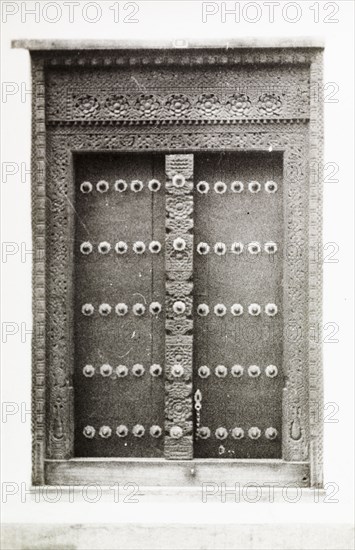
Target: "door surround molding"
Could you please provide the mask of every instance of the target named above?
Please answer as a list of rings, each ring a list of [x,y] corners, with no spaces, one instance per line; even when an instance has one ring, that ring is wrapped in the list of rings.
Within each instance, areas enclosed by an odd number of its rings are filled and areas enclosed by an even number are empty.
[[[73,427],[72,350],[70,339],[72,289],[70,283],[72,256],[69,237],[72,230],[73,156],[80,152],[139,152],[192,153],[200,151],[279,151],[283,153],[285,194],[284,212],[286,250],[291,251],[285,264],[284,291],[290,302],[284,319],[290,332],[285,335],[284,362],[288,370],[283,403],[283,460],[267,461],[212,461],[160,461],[156,481],[157,486],[175,472],[174,485],[200,483],[198,475],[187,483],[186,468],[199,468],[209,480],[240,477],[248,482],[259,479],[312,486],[322,486],[322,422],[321,311],[321,278],[322,184],[320,176],[323,152],[322,99],[322,47],[295,43],[288,47],[254,47],[253,43],[239,47],[205,46],[184,49],[170,48],[165,49],[118,47],[80,49],[71,42],[65,47],[61,41],[48,50],[43,43],[16,42],[13,46],[31,49],[33,89],[32,120],[32,192],[34,256],[33,287],[34,332],[33,339],[33,484],[80,483],[87,479],[104,480],[111,471],[113,479],[118,479],[124,463],[136,464],[137,472],[156,468],[155,460],[88,460],[72,459]],[[135,70],[151,84],[145,108],[139,101],[139,95],[123,78],[122,91],[118,92],[112,86],[115,74],[128,75]],[[222,78],[234,77],[236,89],[241,74],[252,90],[226,91]],[[186,98],[185,113],[177,112],[174,97],[177,93]],[[183,71],[187,81],[176,84],[175,70]],[[252,467],[246,479],[242,477],[246,462]],[[84,77],[74,80],[76,71]],[[303,190],[296,184],[301,181],[305,183]]]

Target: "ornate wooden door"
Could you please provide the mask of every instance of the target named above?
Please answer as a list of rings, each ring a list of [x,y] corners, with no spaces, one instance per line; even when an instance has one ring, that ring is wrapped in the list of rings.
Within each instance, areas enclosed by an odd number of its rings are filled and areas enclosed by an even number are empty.
[[[165,457],[170,459],[213,458],[281,458],[282,330],[282,248],[283,244],[282,181],[282,159],[280,154],[242,153],[194,155],[78,155],[75,162],[76,178],[76,205],[74,283],[76,456]]]
[[[32,156],[34,269],[33,392],[33,483],[38,484],[84,484],[91,481],[107,484],[135,479],[141,485],[199,485],[205,480],[234,484],[234,480],[322,486],[322,416],[321,305],[321,261],[313,261],[321,242],[321,187],[317,167],[322,165],[322,103],[313,91],[322,89],[322,46],[302,41],[298,44],[255,45],[255,41],[187,47],[184,51],[171,45],[143,49],[113,42],[88,46],[38,41],[15,43],[31,50],[33,82],[33,152]]]

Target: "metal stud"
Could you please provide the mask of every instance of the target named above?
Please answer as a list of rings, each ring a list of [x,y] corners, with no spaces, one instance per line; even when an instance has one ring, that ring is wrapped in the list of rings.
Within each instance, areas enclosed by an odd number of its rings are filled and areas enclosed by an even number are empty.
[[[261,247],[259,243],[257,242],[250,242],[247,247],[250,254],[255,255],[259,254],[261,250]]]
[[[99,431],[99,435],[103,438],[107,439],[107,438],[111,437],[112,433],[112,429],[108,426],[101,426]]]
[[[261,430],[257,427],[252,427],[248,430],[248,434],[251,439],[255,439],[254,440],[259,438],[261,434]]]
[[[261,308],[259,304],[253,303],[248,306],[248,311],[250,315],[254,316],[258,316],[260,313],[261,312]]]
[[[99,311],[100,315],[104,316],[108,316],[111,313],[112,309],[110,305],[106,303],[102,303],[104,304],[100,304],[99,309]]]
[[[256,365],[253,365],[248,367],[248,375],[253,378],[256,378],[260,376],[261,372],[260,367]]]
[[[148,186],[149,190],[153,192],[155,192],[159,191],[161,187],[161,183],[156,179],[153,179],[149,181]]]
[[[277,244],[274,242],[268,242],[264,244],[264,249],[266,253],[272,255],[270,254],[275,254],[277,251]]]
[[[153,425],[152,427],[151,425],[149,432],[150,430],[150,435],[155,438],[159,438],[161,436],[162,432],[162,431],[161,427],[157,425]]]
[[[248,184],[248,188],[251,193],[258,193],[260,191],[261,187],[260,183],[256,181],[252,181]]]
[[[98,192],[103,193],[107,192],[109,189],[109,184],[108,182],[104,180],[100,180],[96,185],[96,188]]]
[[[136,304],[134,304],[132,310],[133,308],[133,311],[134,315],[138,316],[142,316],[145,312],[146,308],[145,308],[144,304],[138,303]]]
[[[173,248],[177,251],[181,251],[186,249],[186,241],[183,239],[179,237],[173,240]]]
[[[180,188],[184,186],[186,181],[185,176],[181,174],[177,174],[173,176],[172,181],[173,185],[178,188]]]
[[[243,374],[244,373],[244,369],[243,366],[239,365],[233,365],[231,368],[231,372],[232,376],[236,378],[240,378]]]
[[[119,365],[116,367],[116,371],[117,377],[122,378],[127,376],[128,372],[128,370],[127,366],[123,365]]]
[[[206,316],[208,315],[210,310],[209,311],[209,306],[206,304],[199,304],[197,307],[197,311],[198,315],[202,316]]]
[[[235,181],[231,183],[231,188],[232,192],[237,193],[241,193],[244,189],[244,184],[240,181]]]
[[[276,366],[274,365],[268,365],[265,370],[265,373],[267,377],[272,378],[276,377],[278,373],[278,370]]]
[[[198,374],[201,378],[205,378],[204,379],[209,377],[211,372],[209,367],[204,365],[205,366],[200,366],[198,370]]]
[[[200,427],[198,430],[198,437],[202,439],[207,439],[211,436],[211,432],[209,428],[207,427]]]
[[[138,424],[134,426],[132,430],[132,434],[136,437],[139,438],[143,437],[145,433],[145,429],[143,425]]]
[[[224,194],[227,190],[227,185],[223,182],[219,181],[214,184],[214,191],[218,194]]]
[[[90,439],[94,438],[96,431],[94,427],[89,425],[87,426],[85,426],[83,430],[83,434],[86,438]]]
[[[176,364],[171,367],[171,372],[172,376],[176,378],[180,378],[184,373],[184,368],[182,365],[178,365]]]
[[[117,254],[124,254],[127,252],[128,248],[128,247],[127,243],[123,241],[118,241],[115,246],[115,250]]]
[[[92,365],[89,364],[84,366],[82,371],[84,376],[88,378],[89,378],[93,377],[95,373],[95,369],[93,365]]]
[[[144,242],[140,241],[138,241],[133,244],[133,250],[136,254],[140,254],[139,255],[144,253],[146,249]]]
[[[83,242],[80,246],[80,250],[82,254],[87,255],[91,253],[93,249],[93,247],[91,243],[89,242]]]
[[[140,180],[133,180],[130,186],[132,191],[134,192],[138,192],[142,191],[143,187],[143,182]]]
[[[116,180],[115,185],[114,183],[115,190],[119,192],[123,192],[127,190],[128,186],[126,181],[122,179],[118,179],[120,180]]]
[[[233,242],[231,246],[231,252],[238,255],[242,253],[244,248],[243,244],[239,242]]]
[[[228,373],[228,369],[223,365],[218,365],[215,369],[215,375],[220,378],[224,378],[226,377]]]
[[[81,310],[84,315],[87,316],[91,316],[94,312],[94,308],[92,304],[88,303],[87,303],[83,305]]]
[[[152,302],[149,307],[150,313],[153,315],[158,315],[161,313],[162,307],[160,303],[158,302]]]
[[[80,189],[83,194],[87,194],[91,192],[93,188],[93,186],[90,182],[86,181],[80,185]]]
[[[244,431],[243,429],[239,427],[234,427],[232,431],[232,437],[237,440],[244,438]]]
[[[198,254],[203,255],[204,255],[208,254],[210,250],[210,246],[206,243],[204,242],[200,242],[197,246],[197,250]]]
[[[278,311],[276,304],[272,303],[270,303],[265,306],[265,312],[268,316],[272,317],[276,315]]]
[[[152,241],[149,245],[149,249],[151,253],[156,254],[158,254],[161,250],[162,247],[160,242],[158,241]]]
[[[267,181],[265,184],[265,191],[268,193],[272,194],[276,192],[278,188],[278,186],[276,182],[272,181]]]
[[[216,429],[215,434],[216,438],[220,440],[223,440],[227,438],[228,436],[228,432],[225,427],[220,427]]]
[[[240,304],[236,303],[231,306],[231,311],[232,315],[237,316],[238,316],[242,315],[244,310],[243,311],[243,306]]]
[[[209,190],[210,186],[209,185],[206,181],[200,181],[197,185],[196,187],[198,192],[201,194],[207,194]]]
[[[123,438],[127,436],[128,434],[128,429],[126,425],[118,425],[116,429],[116,433],[118,437]]]
[[[128,306],[124,303],[118,303],[115,307],[116,314],[119,316],[123,316],[127,314],[128,312]]]
[[[180,301],[176,301],[173,305],[173,311],[177,314],[179,315],[185,313],[186,310],[186,306],[184,302]]]
[[[214,308],[214,312],[216,316],[221,317],[225,316],[227,309],[225,305],[223,304],[216,304]]]
[[[216,254],[221,256],[226,254],[226,246],[225,244],[221,242],[217,242],[214,247],[214,251]]]
[[[104,254],[110,253],[111,247],[110,243],[104,241],[100,243],[99,242],[98,249],[99,253]]]
[[[170,429],[169,433],[171,438],[172,437],[174,439],[180,439],[183,435],[183,431],[181,427],[179,426],[174,426]]]
[[[103,377],[107,377],[111,376],[113,371],[112,367],[108,364],[105,364],[100,367],[100,373]]]
[[[134,364],[132,368],[132,372],[134,376],[139,377],[143,376],[145,372],[144,366],[141,364]]]
[[[278,435],[277,431],[274,427],[270,427],[265,430],[265,437],[270,440],[272,440],[276,439],[277,435]]]
[[[155,364],[151,365],[149,370],[151,375],[151,376],[156,377],[160,376],[162,373],[162,367],[158,364]]]

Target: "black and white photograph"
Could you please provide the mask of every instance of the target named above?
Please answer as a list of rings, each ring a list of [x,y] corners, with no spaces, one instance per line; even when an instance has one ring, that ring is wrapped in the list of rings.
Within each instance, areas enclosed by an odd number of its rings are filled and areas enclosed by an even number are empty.
[[[1,1],[1,548],[14,550],[354,550],[354,1],[347,1],[67,0]]]

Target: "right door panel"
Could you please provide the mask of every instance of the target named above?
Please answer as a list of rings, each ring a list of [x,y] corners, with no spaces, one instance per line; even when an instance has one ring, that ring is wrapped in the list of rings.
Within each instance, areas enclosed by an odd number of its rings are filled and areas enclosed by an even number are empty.
[[[194,325],[194,391],[197,399],[202,396],[201,411],[195,413],[196,438],[194,456],[201,458],[281,458],[282,402],[283,375],[282,370],[283,348],[282,278],[283,274],[283,196],[282,173],[283,159],[281,153],[249,153],[215,154],[195,154],[195,220],[194,297],[195,310]]]

